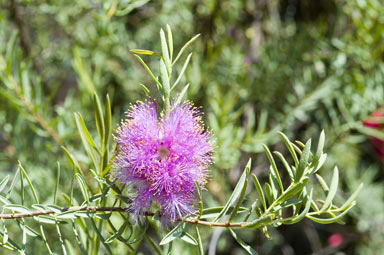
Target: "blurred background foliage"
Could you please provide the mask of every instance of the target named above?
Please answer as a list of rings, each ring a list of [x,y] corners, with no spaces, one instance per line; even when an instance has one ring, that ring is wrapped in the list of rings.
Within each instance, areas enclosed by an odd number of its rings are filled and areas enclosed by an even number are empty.
[[[267,178],[268,159],[261,151],[263,142],[273,149],[284,149],[275,132],[283,131],[293,140],[305,140],[325,130],[328,160],[322,174],[330,179],[331,171],[337,161],[341,176],[341,192],[337,194],[340,199],[353,192],[361,181],[365,184],[358,200],[357,206],[345,220],[345,225],[319,225],[305,220],[297,225],[280,227],[270,233],[272,239],[268,240],[258,231],[242,231],[243,238],[262,254],[365,254],[380,254],[384,248],[384,174],[383,159],[376,155],[371,140],[372,136],[384,138],[383,130],[364,127],[363,121],[384,103],[384,9],[380,0],[316,0],[184,0],[180,1],[166,0],[77,0],[0,0],[0,177],[15,173],[19,159],[27,170],[43,201],[50,202],[55,181],[57,160],[61,163],[64,178],[72,173],[60,146],[65,145],[85,165],[89,164],[76,130],[73,112],[81,112],[87,123],[94,123],[92,96],[95,91],[100,95],[110,94],[115,126],[130,104],[146,96],[138,84],[143,83],[156,95],[156,88],[140,64],[128,50],[138,48],[160,51],[158,30],[168,24],[172,27],[176,50],[197,33],[202,35],[187,51],[193,51],[191,63],[182,84],[191,83],[187,97],[206,112],[204,118],[215,139],[215,163],[212,167],[212,178],[205,196],[208,204],[224,203],[251,155],[256,166],[252,171],[262,178]],[[211,254],[242,254],[236,243],[219,229],[204,233]],[[31,254],[41,254],[42,245],[30,241]],[[157,71],[156,58],[143,57],[153,69]],[[336,245],[331,236],[341,237],[342,242]],[[180,249],[186,252],[189,248],[180,242]],[[62,183],[63,189],[69,189],[69,183]]]

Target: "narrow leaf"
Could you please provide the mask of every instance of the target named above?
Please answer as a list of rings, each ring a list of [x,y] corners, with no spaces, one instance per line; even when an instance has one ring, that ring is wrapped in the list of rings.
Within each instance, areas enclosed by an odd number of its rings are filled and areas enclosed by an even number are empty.
[[[281,221],[282,224],[286,224],[289,225],[294,224],[300,221],[305,218],[305,217],[309,211],[311,207],[312,199],[313,190],[311,189],[309,196],[308,195],[304,210],[299,214],[299,215],[288,218]]]
[[[61,163],[57,162],[57,170],[56,183],[54,192],[53,197],[53,204],[56,204],[57,197],[58,187],[59,189],[60,173],[60,164]]]
[[[78,180],[81,190],[82,193],[84,198],[87,202],[88,204],[89,202],[89,197],[87,189],[87,186],[83,176],[79,173],[75,173],[77,174],[75,175],[77,180]]]
[[[173,54],[173,38],[171,28],[167,23],[166,27],[168,43],[169,51],[169,57],[171,62],[172,62]]]
[[[292,181],[294,180],[294,177],[293,172],[289,164],[281,153],[277,151],[275,151],[274,154],[278,156],[278,157],[282,162],[284,166],[287,171],[289,176]]]
[[[266,204],[264,193],[259,181],[256,175],[254,174],[252,174],[253,181],[256,189],[259,195],[262,205],[263,205],[264,211],[267,209]]]
[[[160,245],[164,245],[169,243],[171,242],[178,237],[180,237],[183,232],[183,231],[185,227],[185,223],[183,222],[181,222],[174,228],[164,236],[162,240],[160,241]]]
[[[329,224],[337,222],[345,215],[349,212],[349,210],[353,208],[355,204],[355,202],[352,202],[343,212],[334,217],[330,218],[320,218],[309,215],[305,216],[308,218],[318,223],[323,224]]]
[[[169,55],[168,46],[166,40],[165,34],[162,28],[160,31],[161,46],[162,50],[162,58],[164,61],[166,68],[168,76],[169,75],[172,73],[172,68]]]
[[[181,56],[185,49],[197,39],[200,35],[201,34],[198,34],[195,36],[184,45],[179,52],[172,64],[173,66]]]
[[[282,193],[284,190],[280,176],[274,159],[268,147],[264,144],[262,145],[264,149],[264,150],[267,155],[269,161],[271,165],[273,174],[277,181],[281,191]]]
[[[278,132],[278,133],[282,138],[286,146],[290,152],[291,155],[295,163],[295,166],[298,166],[299,165],[299,161],[297,157],[296,153],[293,147],[291,142],[286,135],[281,132]]]
[[[218,216],[222,210],[223,210],[224,206],[219,206],[221,207],[215,207],[207,208],[203,209],[203,215],[199,218],[201,219],[205,219],[214,218]],[[242,207],[240,207],[237,212],[237,214],[244,213],[244,212],[248,212],[248,208]],[[226,215],[229,215],[232,211],[234,208],[232,205],[227,212]]]
[[[95,93],[93,97],[94,101],[94,107],[96,123],[97,130],[100,138],[100,142],[102,143],[104,139],[104,135],[105,129],[104,121],[103,117],[102,108],[100,101],[96,93]]]
[[[168,74],[166,69],[166,65],[163,60],[160,60],[160,73],[162,81],[164,96],[165,94],[165,98],[169,98],[170,92],[170,83]]]
[[[346,202],[340,207],[340,211],[341,209],[342,211],[346,209],[350,204],[354,202],[354,201],[357,197],[363,186],[363,183],[361,183],[354,193],[350,196]]]
[[[297,182],[300,180],[304,173],[305,169],[307,166],[310,152],[311,144],[311,139],[309,139],[306,144],[304,148],[303,152],[301,156],[300,161],[295,173],[295,182]]]
[[[140,62],[143,66],[147,72],[155,82],[158,87],[161,88],[162,88],[162,85],[154,75],[150,69],[141,58],[141,57],[135,54],[134,55]]]
[[[238,243],[247,253],[252,255],[256,255],[258,254],[251,246],[240,239],[237,235],[231,228],[227,228],[233,237]]]
[[[318,181],[326,195],[328,194],[329,190],[329,188],[325,181],[320,175],[316,174],[315,175]]]
[[[268,215],[262,218],[257,219],[251,222],[247,223],[241,225],[242,228],[260,228],[269,225],[272,221],[272,216],[270,215]]]
[[[109,97],[109,95],[107,95],[106,98],[105,110],[104,119],[105,130],[104,139],[104,150],[107,151],[109,142],[110,140],[112,129],[112,120],[111,105]]]
[[[155,52],[149,50],[137,49],[133,49],[129,51],[135,54],[148,55],[152,55],[158,57],[160,60],[161,56]]]
[[[265,186],[265,193],[267,200],[268,204],[270,205],[272,204],[274,200],[273,196],[272,189],[269,183],[265,183],[264,188]]]
[[[183,89],[179,95],[178,96],[175,104],[178,105],[176,104],[180,104],[188,89],[190,85],[191,84],[187,84]]]
[[[325,134],[323,129],[320,134],[317,148],[314,160],[316,160],[320,159],[321,155],[323,154],[323,150],[325,141]]]
[[[199,255],[204,255],[204,249],[200,233],[198,227],[197,223],[195,226],[195,232],[196,234],[198,247]]]
[[[23,213],[30,213],[30,210],[26,207],[21,205],[15,204],[8,204],[3,207],[13,211]]]
[[[186,69],[188,65],[192,55],[192,53],[190,53],[187,58],[182,68],[178,77],[172,86],[171,90],[173,90],[177,85],[180,81],[183,76]]]
[[[190,234],[186,232],[183,232],[181,236],[179,238],[185,242],[191,244],[195,246],[199,245],[198,244],[195,238]]]
[[[3,179],[0,183],[0,194],[1,192],[5,187],[8,182],[9,178],[9,175],[8,175],[4,178]]]
[[[219,214],[213,221],[214,222],[216,222],[221,219],[221,217],[225,215],[234,202],[240,197],[243,192],[243,189],[246,188],[247,180],[249,172],[249,169],[247,172],[247,166],[246,168],[243,172],[243,173],[238,182],[233,192],[229,198],[223,209]],[[248,161],[248,164],[250,164],[250,161]]]
[[[332,201],[334,198],[336,194],[339,180],[339,172],[337,167],[335,167],[334,170],[333,175],[330,186],[329,190],[328,195],[323,206],[320,210],[322,212],[323,212],[328,209],[331,205]]]
[[[238,199],[236,204],[233,209],[227,222],[229,223],[236,215],[239,208],[244,199],[246,190],[248,185],[248,180],[251,167],[251,158],[250,158],[245,168],[245,181],[240,194],[239,199]]]
[[[203,214],[203,202],[201,192],[200,186],[198,182],[196,181],[194,181],[195,186],[197,193],[199,201],[199,211],[197,219],[201,219],[200,218]]]

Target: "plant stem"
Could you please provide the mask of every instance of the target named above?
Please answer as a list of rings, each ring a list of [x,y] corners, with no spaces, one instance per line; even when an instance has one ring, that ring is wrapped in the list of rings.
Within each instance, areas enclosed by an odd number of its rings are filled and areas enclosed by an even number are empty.
[[[75,206],[73,207],[66,207],[61,209],[62,212],[88,211],[91,212],[126,212],[128,209],[121,207],[96,207],[92,206],[88,207]],[[192,224],[196,224],[205,226],[218,227],[240,227],[248,222],[223,223],[204,221],[196,219],[181,219],[177,220]],[[0,219],[13,219],[31,217],[55,214],[54,210],[48,210],[44,211],[33,211],[25,213],[16,213],[0,214]],[[147,216],[153,216],[156,215],[152,212],[145,212],[144,215]]]

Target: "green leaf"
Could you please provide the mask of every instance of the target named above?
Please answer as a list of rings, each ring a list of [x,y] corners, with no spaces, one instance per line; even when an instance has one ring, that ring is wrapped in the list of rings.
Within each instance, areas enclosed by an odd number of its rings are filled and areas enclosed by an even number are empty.
[[[277,181],[281,191],[282,193],[284,190],[280,176],[274,159],[268,147],[264,144],[262,145],[264,149],[264,150],[267,155],[269,161],[271,165],[273,174]]]
[[[322,154],[319,159],[315,161],[315,163],[313,167],[310,171],[308,171],[306,175],[308,176],[313,174],[317,172],[325,162],[327,157],[327,154]]]
[[[15,204],[8,204],[3,207],[13,211],[23,213],[30,213],[31,211],[26,207],[21,205]]]
[[[305,217],[309,211],[311,207],[312,199],[313,190],[311,189],[309,196],[308,195],[304,210],[298,215],[288,218],[281,220],[281,223],[289,225],[294,224],[300,221],[305,218]]]
[[[251,246],[240,239],[237,235],[231,228],[227,228],[233,237],[244,250],[249,254],[253,255],[257,255],[258,254]]]
[[[161,58],[161,56],[155,52],[149,50],[137,49],[133,49],[129,51],[135,54],[148,55],[152,55],[158,57],[160,60]]]
[[[278,157],[282,162],[284,166],[287,171],[289,176],[292,181],[294,180],[294,177],[293,172],[290,166],[284,157],[280,152],[276,151],[274,151],[274,154],[278,156]]]
[[[169,53],[170,59],[172,63],[173,53],[173,40],[171,28],[167,23],[166,28],[168,41]]]
[[[222,218],[227,212],[232,205],[241,195],[244,191],[242,191],[246,188],[248,175],[249,174],[249,170],[246,166],[246,168],[243,172],[243,173],[238,182],[233,192],[229,198],[223,209],[219,214],[213,221],[214,222],[216,222]],[[250,164],[251,159],[250,158],[247,165]]]
[[[196,234],[198,247],[199,255],[204,255],[204,249],[200,233],[198,227],[197,223],[195,226],[195,232]]]
[[[187,58],[182,68],[178,77],[174,83],[171,88],[171,91],[175,88],[180,81],[183,76],[186,69],[188,65],[192,55],[192,53],[190,53]]]
[[[62,212],[62,208],[56,205],[47,205],[46,207],[56,213],[60,213]]]
[[[38,239],[42,240],[42,238],[40,234],[36,231],[24,223],[21,222],[23,221],[18,221],[19,227],[23,229],[23,228],[25,229],[25,233],[30,236],[40,238]]]
[[[275,200],[278,196],[280,192],[279,192],[278,188],[278,184],[276,179],[272,172],[271,168],[270,167],[269,180],[269,181],[272,193],[273,200]]]
[[[326,195],[328,194],[329,190],[329,188],[325,181],[320,175],[316,174],[315,175],[318,181]]]
[[[35,188],[34,188],[30,178],[29,177],[27,173],[21,164],[19,160],[19,165],[21,172],[21,173],[27,180],[29,187],[31,190],[36,203],[39,203],[39,198],[37,196]]]
[[[302,191],[305,186],[307,183],[309,178],[308,177],[303,177],[299,183],[295,183],[291,184],[291,186],[287,188],[285,192],[280,196],[277,202],[282,202],[291,197]]]
[[[144,84],[140,83],[139,85],[141,86],[146,96],[149,96],[150,95],[150,91]]]
[[[233,209],[227,222],[228,223],[235,217],[240,206],[244,199],[246,190],[248,185],[249,171],[250,173],[251,165],[251,158],[250,158],[245,168],[245,181],[241,190],[241,192],[236,204]]]
[[[273,222],[271,221],[273,220],[271,215],[266,215],[265,217],[254,220],[255,221],[245,223],[240,226],[243,228],[260,228],[268,225]]]
[[[321,159],[320,158],[323,153],[323,151],[325,140],[325,135],[324,130],[322,130],[319,137],[318,145],[314,159],[315,160]]]
[[[174,228],[164,236],[162,240],[160,241],[160,245],[164,245],[169,243],[173,241],[175,239],[181,236],[185,227],[185,223],[183,222],[181,222]]]
[[[49,216],[45,215],[40,215],[42,216],[38,216],[38,221],[42,223],[51,224],[56,224],[57,222],[54,217]]]
[[[299,164],[296,170],[295,175],[295,182],[299,182],[299,181],[303,175],[306,167],[307,167],[310,152],[311,144],[311,139],[309,139],[306,144],[304,148],[303,152],[300,159]]]
[[[0,195],[0,202],[4,204],[5,205],[11,204],[11,203],[7,198]]]
[[[186,232],[183,232],[181,236],[179,238],[185,242],[191,244],[195,246],[199,245],[198,244],[195,238],[190,234]]]
[[[10,186],[7,192],[6,199],[9,199],[14,188],[17,180],[17,178],[20,173],[20,169],[19,166],[13,178]]]
[[[301,203],[302,201],[298,199],[292,199],[294,200],[289,200],[285,201],[273,208],[275,210],[273,211],[278,211],[282,209],[287,208],[291,206],[293,206]]]
[[[201,219],[205,219],[214,218],[218,216],[222,210],[223,210],[224,206],[219,206],[221,207],[215,207],[207,208],[203,209],[203,215],[199,218]],[[248,211],[248,208],[242,207],[240,207],[237,212],[237,214],[243,213]],[[231,213],[234,208],[233,206],[231,207],[230,207],[226,214],[227,215]]]
[[[8,182],[9,178],[9,175],[8,175],[4,178],[3,179],[0,183],[0,194],[1,192],[5,187]]]
[[[162,88],[162,85],[154,75],[150,69],[141,58],[141,57],[136,54],[133,55],[140,61],[140,62],[147,72],[155,82],[158,87],[158,88]]]
[[[187,84],[183,89],[180,94],[179,94],[175,103],[176,105],[181,103],[181,102],[187,91],[190,85],[191,84]]]
[[[254,185],[258,193],[262,204],[265,212],[266,209],[267,210],[265,198],[263,190],[257,177],[255,174],[252,174],[252,178],[253,178]]]
[[[343,212],[334,217],[330,218],[320,218],[309,215],[305,216],[310,219],[312,219],[311,220],[321,224],[329,224],[337,222],[345,215],[349,212],[349,210],[353,208],[355,204],[355,202],[352,202]]]
[[[46,212],[47,210],[45,207],[45,206],[38,204],[33,204],[31,207],[38,210],[38,211],[42,212]]]
[[[162,58],[164,61],[167,72],[167,78],[172,72],[172,68],[169,55],[167,42],[166,41],[165,33],[164,32],[162,28],[160,31],[161,46],[162,52]]]
[[[88,204],[89,202],[89,197],[86,183],[84,178],[80,173],[76,173],[75,175],[79,183],[81,191],[85,200],[86,200]]]
[[[201,192],[200,186],[198,182],[196,181],[194,181],[195,186],[197,193],[199,201],[199,211],[197,219],[201,219],[200,218],[203,214],[203,202]]]
[[[181,56],[185,49],[197,39],[200,35],[201,34],[198,34],[195,36],[186,43],[181,49],[173,62],[172,65],[174,65],[178,60]]]
[[[85,125],[82,117],[80,113],[74,113],[77,128],[81,139],[85,150],[95,167],[98,167],[96,155],[95,154],[93,148],[97,148],[93,141]],[[100,151],[97,152],[100,153]]]
[[[56,218],[61,219],[73,219],[77,218],[76,213],[76,211],[65,211],[67,212],[60,213],[55,215]]]
[[[56,183],[54,192],[53,197],[53,204],[56,204],[57,197],[58,187],[59,189],[60,173],[60,164],[61,163],[57,162],[57,170]]]
[[[292,145],[292,144],[286,135],[281,132],[278,132],[278,133],[282,138],[292,157],[295,163],[295,166],[298,166],[299,165],[299,161],[297,157],[296,153]]]
[[[90,94],[91,94],[95,93],[96,89],[93,81],[85,65],[82,57],[80,52],[80,48],[74,46],[73,51],[74,58],[73,62],[73,66],[80,79],[80,85],[83,85]]]
[[[105,130],[104,139],[104,150],[107,151],[112,131],[112,120],[111,105],[108,93],[106,96],[106,101],[104,119]]]
[[[94,107],[96,123],[97,130],[100,138],[100,139],[101,144],[104,140],[104,136],[105,128],[103,116],[102,107],[99,99],[96,93],[95,92],[93,96],[94,102]],[[102,151],[101,152],[102,154]]]
[[[91,218],[90,220],[92,224],[93,228],[95,231],[100,241],[103,245],[106,250],[109,254],[112,254],[112,252],[109,246],[105,241],[105,240],[100,231],[97,227],[93,219]]]
[[[110,243],[119,236],[121,236],[123,234],[127,227],[128,223],[127,221],[125,222],[120,226],[118,230],[116,230],[113,226],[113,234],[108,238],[107,238],[105,242],[108,243]],[[112,227],[110,220],[109,222]]]
[[[265,193],[267,200],[268,204],[270,205],[272,204],[274,200],[273,196],[272,189],[269,183],[265,183],[264,188],[265,186]]]
[[[160,60],[160,72],[163,88],[164,95],[166,99],[169,98],[170,92],[170,83],[168,75],[166,68],[166,66],[163,60]]]
[[[339,172],[337,167],[335,167],[334,170],[333,175],[330,186],[329,191],[324,204],[320,210],[322,212],[326,211],[331,205],[334,198],[336,194],[339,180]]]
[[[350,196],[346,202],[340,207],[341,212],[342,211],[346,210],[350,204],[352,204],[357,197],[359,193],[363,187],[363,183],[361,183],[354,193]]]

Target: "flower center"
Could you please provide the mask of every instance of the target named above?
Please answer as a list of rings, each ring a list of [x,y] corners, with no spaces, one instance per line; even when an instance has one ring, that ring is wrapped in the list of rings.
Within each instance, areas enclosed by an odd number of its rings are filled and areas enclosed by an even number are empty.
[[[157,151],[158,156],[162,159],[167,157],[169,153],[169,149],[166,146],[162,145],[161,145]]]

